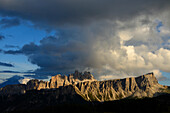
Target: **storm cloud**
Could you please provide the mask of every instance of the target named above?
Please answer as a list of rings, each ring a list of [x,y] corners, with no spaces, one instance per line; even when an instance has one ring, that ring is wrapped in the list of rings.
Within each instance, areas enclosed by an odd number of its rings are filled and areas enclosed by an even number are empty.
[[[12,54],[14,55],[23,54],[27,56],[29,62],[40,67],[34,72],[38,75],[52,75],[58,73],[66,74],[72,72],[76,69],[82,71],[87,70],[92,72],[98,80],[100,79],[118,76],[123,77],[130,75],[133,76],[144,74],[151,71],[156,72],[158,78],[162,78],[161,71],[170,72],[170,50],[168,49],[170,41],[170,19],[169,21],[170,16],[169,12],[170,8],[170,0],[104,0],[88,0],[84,1],[82,0],[51,0],[48,1],[44,0],[23,0],[21,1],[17,0],[0,0],[0,14],[5,17],[6,16],[16,17],[31,21],[36,27],[44,28],[49,27],[56,31],[55,35],[44,37],[38,44],[32,43],[25,44],[21,49],[2,51],[6,54]]]
[[[1,0],[0,3],[0,11],[2,16],[10,16],[14,17],[17,16],[22,18],[25,19],[33,21],[36,25],[42,26],[45,24],[51,25],[51,26],[55,27],[59,25],[63,26],[64,25],[71,24],[76,24],[80,25],[94,22],[104,20],[114,20],[118,19],[121,20],[125,20],[130,19],[135,16],[141,14],[149,15],[155,13],[159,13],[163,10],[169,8],[170,1],[166,0],[113,0],[85,0],[87,1],[81,0],[48,0],[50,1],[42,0],[11,0],[5,1],[7,0]]]
[[[160,47],[162,41],[161,37],[156,35],[157,33],[156,28],[157,24],[152,25],[152,21],[150,28],[154,27],[155,31],[151,33],[145,24],[141,27],[141,23],[138,19],[137,21],[132,23],[136,26],[129,28],[123,28],[119,27],[123,24],[131,23],[129,22],[121,22],[114,23],[106,22],[102,24],[94,24],[89,27],[84,27],[78,30],[77,29],[63,30],[60,33],[53,36],[45,37],[40,41],[40,44],[30,43],[24,45],[21,49],[13,51],[14,50],[4,51],[4,53],[9,54],[22,54],[26,55],[31,63],[41,67],[34,71],[38,75],[53,75],[58,73],[67,74],[72,72],[76,69],[83,71],[87,70],[93,72],[97,79],[102,79],[104,74],[106,78],[106,76],[117,77],[115,76],[124,77],[129,75],[133,76],[147,73],[152,71],[161,73],[160,70],[162,71],[169,72],[170,60],[169,58],[170,54],[170,50]],[[138,37],[141,37],[138,45],[127,44],[126,42],[133,39],[138,41]],[[146,34],[143,38],[141,34]],[[163,78],[160,74],[158,78]],[[149,37],[151,36],[155,36],[157,37]],[[141,31],[145,28],[146,30]],[[137,28],[137,31],[134,30]],[[140,29],[140,33],[138,31]]]

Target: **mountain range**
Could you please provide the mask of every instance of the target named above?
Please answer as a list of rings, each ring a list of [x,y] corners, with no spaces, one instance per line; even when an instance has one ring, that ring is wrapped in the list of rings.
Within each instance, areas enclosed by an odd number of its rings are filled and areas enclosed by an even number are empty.
[[[39,110],[43,108],[54,106],[60,106],[60,108],[64,108],[62,105],[66,106],[70,105],[74,107],[80,105],[83,110],[82,106],[87,106],[92,109],[94,108],[98,109],[102,102],[104,106],[108,102],[115,102],[129,99],[128,100],[127,104],[131,99],[156,98],[156,99],[161,96],[164,95],[163,97],[167,97],[165,102],[163,105],[169,110],[170,106],[169,95],[169,87],[159,84],[158,81],[154,75],[154,73],[150,73],[137,77],[132,77],[121,79],[106,80],[102,81],[97,81],[90,72],[86,72],[82,73],[75,71],[76,72],[67,76],[63,76],[59,74],[51,77],[50,81],[43,81],[35,79],[27,82],[27,84],[8,85],[0,89],[0,103],[1,109],[0,107],[1,112],[14,112],[34,110]],[[94,106],[96,107],[91,107],[91,105]],[[87,112],[87,108],[85,111]],[[140,100],[135,100],[138,101]]]

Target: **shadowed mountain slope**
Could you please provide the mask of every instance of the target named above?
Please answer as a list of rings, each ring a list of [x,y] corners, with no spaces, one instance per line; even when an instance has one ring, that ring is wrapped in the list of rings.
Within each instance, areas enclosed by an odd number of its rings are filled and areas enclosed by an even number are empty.
[[[45,107],[52,106],[70,105],[74,105],[87,106],[95,105],[97,109],[100,102],[104,102],[106,106],[108,101],[112,101],[114,100],[140,98],[151,97],[155,97],[161,95],[167,94],[169,90],[168,86],[164,86],[159,84],[156,78],[153,73],[149,73],[138,77],[133,77],[121,79],[117,79],[101,81],[98,81],[94,79],[93,75],[88,72],[83,73],[75,72],[74,74],[70,74],[68,77],[59,75],[53,76],[49,82],[36,80],[31,80],[26,84],[9,85],[4,87],[0,89],[0,97],[1,109],[0,107],[1,112],[10,112],[18,110],[28,110],[26,109],[33,110],[37,109],[39,110]],[[89,108],[92,109],[93,107]]]

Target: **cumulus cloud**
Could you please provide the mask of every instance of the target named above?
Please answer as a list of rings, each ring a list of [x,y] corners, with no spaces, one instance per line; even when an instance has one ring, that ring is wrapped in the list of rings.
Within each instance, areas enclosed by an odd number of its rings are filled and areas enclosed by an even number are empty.
[[[133,32],[129,32],[135,28],[127,29],[122,29],[120,26],[120,22],[113,23],[107,22],[109,23],[104,23],[100,25],[96,24],[89,27],[82,28],[79,32],[76,30],[72,30],[68,32],[68,30],[62,31],[61,35],[52,36],[46,37],[41,40],[39,45],[32,43],[24,45],[21,49],[13,51],[12,50],[8,51],[3,51],[7,54],[25,54],[28,58],[31,63],[41,67],[34,72],[38,75],[53,75],[57,73],[62,73],[67,74],[74,71],[76,69],[82,71],[86,70],[90,71],[94,74],[97,79],[104,79],[105,76],[110,78],[111,77],[116,78],[121,77],[142,75],[153,70],[161,70],[169,73],[170,59],[170,50],[159,47],[159,41],[157,46],[151,41],[160,39],[156,39],[159,37],[153,37],[152,36],[150,40],[150,32],[146,32],[148,33],[147,37],[143,37],[146,43],[142,43],[142,39],[140,40],[141,44],[137,45],[130,44],[126,44],[126,42],[138,36],[142,38],[141,34],[138,34],[138,30]],[[135,27],[142,30],[143,26],[139,27],[137,23]]]
[[[161,70],[152,70],[152,71],[158,80],[162,81],[166,79],[166,77],[164,77],[160,71]]]
[[[121,77],[142,75],[148,72],[154,71],[158,77],[162,76],[160,71],[170,72],[170,60],[169,39],[170,23],[169,19],[170,15],[169,13],[170,4],[168,0],[144,0],[140,1],[134,0],[129,1],[125,0],[112,0],[114,1],[106,0],[105,1],[99,0],[88,0],[84,1],[80,0],[71,0],[67,1],[63,0],[62,1],[56,0],[47,1],[43,0],[24,0],[20,1],[16,0],[0,0],[0,7],[1,15],[15,16],[32,21],[37,26],[41,27],[45,26],[52,27],[56,30],[56,35],[43,38],[39,44],[32,43],[26,44],[20,49],[4,51],[5,54],[23,54],[27,56],[29,61],[40,67],[34,72],[38,75],[52,75],[58,73],[62,73],[66,74],[72,72],[76,69],[82,71],[87,70],[92,72],[97,79],[114,78],[117,76]],[[161,26],[158,25],[162,22]],[[38,3],[41,2],[41,5]]]

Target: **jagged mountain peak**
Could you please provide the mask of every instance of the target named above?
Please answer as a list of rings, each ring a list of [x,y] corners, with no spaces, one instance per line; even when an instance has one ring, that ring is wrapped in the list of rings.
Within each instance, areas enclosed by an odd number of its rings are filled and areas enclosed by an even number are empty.
[[[7,86],[3,88],[1,88],[0,93],[2,95],[6,95],[11,94],[9,95],[16,94],[23,94],[30,90],[38,90],[47,89],[45,90],[53,89],[57,89],[61,87],[69,86],[73,86],[73,87],[77,94],[81,96],[83,98],[88,101],[109,101],[130,97],[136,97],[140,98],[145,97],[152,97],[156,95],[158,93],[162,92],[162,89],[167,89],[164,86],[159,84],[156,78],[153,73],[149,73],[141,76],[136,77],[132,77],[121,79],[117,79],[101,81],[97,81],[90,72],[84,72],[83,74],[77,71],[74,72],[76,73],[71,74],[68,76],[65,75],[63,76],[59,74],[51,77],[50,81],[31,80],[25,85],[15,85]],[[11,91],[11,88],[15,90]]]
[[[83,80],[87,79],[92,80],[94,79],[93,75],[89,72],[85,71],[84,73],[80,72],[77,70],[74,71],[76,72],[72,74],[69,76],[73,75],[74,80],[75,79],[78,79],[82,81]]]
[[[164,86],[159,84],[156,78],[153,73],[149,73],[138,77],[133,77],[121,79],[106,80],[104,81],[83,82],[79,83],[76,85],[77,91],[84,99],[92,101],[108,101],[115,100],[123,98],[132,97],[136,97],[140,98],[145,97],[152,97],[156,95],[156,93],[160,92],[165,88]]]

